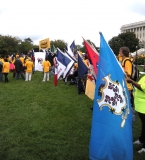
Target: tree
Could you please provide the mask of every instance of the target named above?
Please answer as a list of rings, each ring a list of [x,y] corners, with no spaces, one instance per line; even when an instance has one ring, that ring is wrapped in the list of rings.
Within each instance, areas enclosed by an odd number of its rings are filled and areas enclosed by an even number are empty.
[[[25,40],[24,38],[24,42],[33,43],[33,42],[30,38],[26,38]]]
[[[26,53],[33,48],[34,44],[33,46],[33,42],[30,38],[26,38],[25,40],[24,38],[24,41],[21,40],[18,46],[18,49],[20,53]]]
[[[54,45],[57,49],[57,47],[61,50],[63,51],[65,47],[66,48],[67,43],[62,40],[53,40],[55,41],[50,41],[50,45],[53,46]]]
[[[35,52],[39,52],[39,45],[33,45],[33,49]]]
[[[122,33],[118,35],[122,40],[123,38],[124,44],[124,45],[128,47],[130,50],[130,52],[132,52],[136,51],[136,45],[138,48],[139,44],[139,40],[140,39],[136,38],[136,36],[134,32],[125,32],[127,33]]]
[[[76,45],[77,50],[79,50],[80,51],[82,47],[81,45]]]
[[[115,37],[114,36],[111,40],[110,39],[108,43],[112,49],[115,55],[118,55],[119,49],[121,47],[125,46],[129,48],[130,50],[130,52],[132,52],[136,51],[136,46],[139,46],[139,40],[140,39],[136,38],[136,36],[134,32],[125,32],[127,33],[122,33]]]
[[[124,46],[124,42],[121,38],[117,36],[118,37],[113,37],[108,43],[113,51],[115,55],[119,55],[118,54],[120,47]]]
[[[12,54],[18,52],[18,44],[20,41],[18,38],[14,37],[7,35],[9,36],[4,36],[0,35],[0,54],[5,55]]]

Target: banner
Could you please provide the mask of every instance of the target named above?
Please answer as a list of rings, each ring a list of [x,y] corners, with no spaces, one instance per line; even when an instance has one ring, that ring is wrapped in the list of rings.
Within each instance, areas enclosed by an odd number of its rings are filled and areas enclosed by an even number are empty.
[[[50,41],[48,37],[47,39],[46,39],[39,41],[39,51],[41,49],[45,49],[50,48]]]
[[[43,71],[42,63],[45,59],[45,54],[47,53],[43,52],[36,52],[34,53],[35,55],[35,71]]]

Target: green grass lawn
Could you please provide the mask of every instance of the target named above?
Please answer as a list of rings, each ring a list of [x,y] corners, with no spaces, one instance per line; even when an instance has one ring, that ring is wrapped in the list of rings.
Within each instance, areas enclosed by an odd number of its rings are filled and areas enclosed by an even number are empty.
[[[59,85],[56,87],[54,87],[52,77],[49,82],[42,82],[43,75],[41,72],[37,72],[32,75],[32,82],[26,82],[21,79],[17,81],[13,78],[11,72],[9,75],[9,83],[0,83],[0,160],[88,160],[89,154],[88,150],[90,137],[91,125],[92,112],[90,109],[93,103],[88,97],[83,94],[79,95],[77,93],[77,87],[68,84],[64,85],[63,81],[59,81]],[[133,124],[133,135],[135,141],[140,133],[141,123],[137,115],[136,120]],[[134,160],[141,160],[145,159],[145,153],[140,154],[136,153],[140,146],[134,146]]]

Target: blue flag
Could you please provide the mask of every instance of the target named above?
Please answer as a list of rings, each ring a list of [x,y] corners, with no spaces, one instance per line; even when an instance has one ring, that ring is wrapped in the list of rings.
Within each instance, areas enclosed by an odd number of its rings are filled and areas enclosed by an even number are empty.
[[[82,94],[80,93],[85,91],[85,83],[83,81],[85,80],[82,81],[81,79],[86,73],[87,75],[88,69],[86,65],[85,65],[81,58],[79,54],[78,55],[78,94]]]
[[[88,72],[88,68],[87,67],[84,63],[79,55],[78,56],[78,79],[81,79],[83,75],[87,73]]]
[[[94,101],[93,113],[92,122],[91,136],[90,140],[89,155],[91,160],[133,160],[133,150],[132,127],[132,116],[131,111],[130,98],[126,84],[124,72],[122,68],[118,62],[113,52],[103,37],[102,33],[100,33],[100,55],[98,65],[98,75],[97,79],[96,86]]]
[[[70,46],[71,49],[74,54],[75,54],[75,50],[76,46],[75,47],[75,42],[74,40]]]
[[[58,48],[57,50],[57,54],[56,57],[57,55],[57,60],[62,63],[66,68],[67,66],[71,61],[68,57],[66,57]]]

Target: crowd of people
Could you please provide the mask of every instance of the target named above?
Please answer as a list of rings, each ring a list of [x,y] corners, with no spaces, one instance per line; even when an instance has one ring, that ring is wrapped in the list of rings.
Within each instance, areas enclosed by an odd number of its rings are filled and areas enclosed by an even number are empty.
[[[17,81],[20,77],[26,81],[31,81],[32,72],[34,71],[34,63],[35,59],[34,54],[32,51],[28,51],[30,52],[26,55],[22,54],[14,54],[10,56],[11,55],[1,56],[0,54],[0,82],[5,82],[5,83],[9,82],[8,75],[10,71],[13,72],[13,78],[16,78]]]
[[[0,55],[0,82],[4,82],[5,83],[9,82],[8,76],[10,71],[11,73],[12,71],[13,77],[17,80],[19,80],[20,76],[23,80],[27,81],[31,81],[32,77],[32,73],[36,72],[35,71],[35,56],[33,51],[31,50],[30,50],[27,55],[23,54],[4,55]],[[52,74],[54,74],[55,62],[55,58],[56,54],[51,52],[46,51],[45,58],[42,62],[41,66],[42,65],[44,76],[42,80],[42,82],[49,81],[49,78],[50,70]],[[74,84],[74,73],[76,70],[76,76],[78,75],[77,68],[78,70],[78,65],[79,64],[75,63],[73,69],[73,73],[70,73],[70,76],[71,84]]]
[[[119,57],[118,59],[122,66],[126,75],[126,79],[128,90],[130,94],[131,104],[133,109],[135,109],[138,114],[140,119],[141,119],[142,127],[141,134],[138,139],[133,143],[135,144],[142,144],[142,148],[138,152],[140,153],[145,152],[145,106],[144,108],[145,100],[145,76],[144,76],[137,82],[131,79],[132,69],[132,63],[134,59],[130,60],[129,54],[130,52],[128,47],[121,47],[119,51]],[[17,79],[18,81],[20,77],[20,75],[23,80],[27,81],[31,81],[32,75],[33,72],[34,74],[35,62],[35,57],[33,51],[30,50],[27,55],[21,54],[22,55],[16,54],[15,54],[11,56],[0,56],[0,82],[5,82],[5,83],[9,82],[8,75],[11,70],[13,73],[13,77]],[[52,60],[49,60],[48,56],[50,55],[46,52],[45,60],[42,63],[43,70],[44,76],[42,81],[45,82],[45,81],[49,81],[49,75],[50,69],[53,65],[53,69],[55,66],[55,55],[51,56]],[[69,75],[70,80],[70,84],[74,83],[75,79],[78,75],[78,63],[74,63],[74,66],[72,70]],[[88,68],[88,72],[91,72],[90,65],[90,63],[88,59],[87,54],[83,53],[81,56],[84,63]],[[135,90],[134,92],[134,88],[135,86]]]

